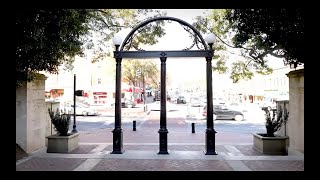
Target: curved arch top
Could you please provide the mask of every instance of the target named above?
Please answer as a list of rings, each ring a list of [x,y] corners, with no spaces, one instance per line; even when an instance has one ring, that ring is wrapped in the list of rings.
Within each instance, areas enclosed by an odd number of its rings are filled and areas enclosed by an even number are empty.
[[[127,42],[132,35],[140,28],[152,22],[162,20],[171,20],[182,24],[186,26],[187,26],[192,29],[195,34],[200,38],[201,42],[206,50],[208,50],[208,48],[201,34],[190,24],[185,21],[182,20],[174,17],[165,16],[162,16],[158,17],[152,18],[140,23],[136,27],[132,29],[128,35],[126,37],[121,46],[120,51],[123,51],[124,47],[127,43]]]

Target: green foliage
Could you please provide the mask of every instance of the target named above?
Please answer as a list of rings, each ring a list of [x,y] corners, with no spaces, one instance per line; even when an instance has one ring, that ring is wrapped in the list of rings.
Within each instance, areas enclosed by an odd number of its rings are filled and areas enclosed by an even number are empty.
[[[280,130],[283,124],[286,124],[288,120],[289,114],[289,113],[286,108],[282,109],[280,105],[279,109],[273,111],[272,115],[272,119],[271,116],[270,110],[266,109],[265,112],[266,120],[265,124],[267,132],[267,136],[269,137],[273,137],[275,136],[274,133]]]
[[[303,50],[305,45],[304,40],[304,9],[298,9],[240,9],[228,10],[226,18],[230,23],[232,28],[236,34],[233,38],[233,42],[236,47],[245,47],[249,56],[254,59],[257,63],[261,63],[265,62],[264,59],[268,54],[285,59],[286,63],[304,63],[304,59]]]
[[[59,136],[67,136],[68,134],[69,127],[71,120],[71,114],[65,114],[61,112],[60,114],[59,109],[56,110],[56,113],[55,113],[49,108],[48,107],[48,111],[52,124],[53,124],[56,131],[58,132]]]
[[[121,30],[126,29],[132,29],[140,23],[150,18],[167,15],[164,13],[160,13],[160,10],[142,9],[93,9],[95,10],[90,10],[92,19],[89,24],[91,32],[98,32],[99,36],[97,42],[94,47],[96,49],[95,53],[94,62],[98,61],[104,57],[111,55],[106,51],[102,49],[106,48],[110,48],[105,41],[109,41],[115,34]],[[158,42],[156,38],[161,37],[166,34],[162,27],[165,23],[162,21],[156,21],[145,26],[139,29],[132,40],[131,47],[138,49],[140,44],[147,44],[152,45]],[[90,42],[87,46],[92,46],[94,42]],[[148,18],[145,17],[148,16]]]
[[[57,73],[59,65],[65,65],[66,70],[72,68],[72,64],[76,55],[82,56],[84,48],[91,49],[98,49],[98,52],[107,52],[102,49],[115,33],[126,28],[131,28],[136,25],[141,21],[138,15],[145,15],[152,12],[156,16],[165,15],[156,11],[145,9],[54,9],[26,9],[17,11],[15,27],[16,33],[16,88],[20,85],[22,81],[32,81],[34,72],[45,71],[52,73]],[[161,26],[164,22],[159,22],[146,26],[135,38],[133,44],[137,47],[140,43],[149,44],[157,43],[156,38],[164,35],[164,31]],[[98,44],[95,44],[92,39],[97,32],[100,33],[98,40]],[[99,56],[104,57],[103,53],[97,53]]]
[[[227,32],[229,28],[228,26],[229,26],[227,21],[223,21],[223,17],[225,16],[226,10],[221,9],[219,10],[212,10],[212,13],[207,17],[198,16],[196,17],[196,21],[193,25],[200,33],[204,34],[213,32],[216,36],[223,37],[227,35]],[[226,65],[226,59],[228,59],[228,57],[226,53],[226,45],[220,41],[216,41],[214,45],[215,53],[213,59],[215,61],[215,65],[213,61],[213,64],[212,69],[217,72],[221,74],[227,72],[228,68]]]
[[[249,70],[248,70],[247,66],[248,65],[241,61],[237,61],[239,62],[234,62],[232,67],[231,74],[230,78],[232,79],[234,83],[236,83],[241,79],[246,79],[244,80],[251,79],[253,77],[253,73]]]
[[[157,86],[159,79],[159,71],[156,64],[151,60],[143,59],[145,60],[129,60],[123,61],[123,63],[122,78],[124,82],[128,82],[129,84],[133,84],[138,81],[142,81],[143,75],[145,78],[146,83],[148,83],[152,86]],[[140,76],[135,73],[139,70],[141,70],[141,74]]]
[[[16,85],[18,86],[21,81],[29,80],[30,82],[33,78],[33,74],[39,71],[47,71],[52,73],[57,72],[59,65],[68,60],[68,57],[72,57],[76,55],[81,55],[83,42],[81,37],[87,33],[88,29],[86,23],[88,20],[88,11],[79,9],[75,10],[71,9],[48,9],[44,10],[40,9],[26,9],[17,11],[16,16],[15,30],[16,36]]]
[[[238,82],[241,79],[251,79],[254,72],[265,75],[272,73],[272,69],[267,64],[266,56],[271,55],[280,58],[284,58],[284,62],[289,64],[292,63],[296,65],[300,63],[304,63],[303,55],[304,37],[304,13],[303,9],[221,9],[217,10],[213,10],[209,16],[205,17],[197,17],[196,21],[193,25],[202,33],[207,33],[211,32],[215,34],[217,38],[214,49],[215,49],[215,55],[214,59],[218,60],[216,66],[213,66],[213,70],[222,73],[228,70],[223,66],[219,66],[218,62],[223,59],[223,55],[229,51],[227,48],[234,50],[240,50],[240,56],[244,58],[244,60],[237,60],[233,65],[230,77],[234,82]],[[231,60],[226,55],[225,59]]]

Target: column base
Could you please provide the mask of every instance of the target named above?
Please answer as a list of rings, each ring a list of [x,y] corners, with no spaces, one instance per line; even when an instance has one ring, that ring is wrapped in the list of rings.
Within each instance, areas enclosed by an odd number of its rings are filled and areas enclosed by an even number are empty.
[[[207,151],[205,148],[203,151],[205,155],[219,155],[214,151]]]
[[[159,129],[158,134],[159,132],[159,150],[158,154],[170,154],[168,153],[167,144],[167,138],[168,130],[166,129]]]
[[[112,131],[113,135],[113,152],[112,150],[111,154],[122,154],[124,152],[123,147],[123,133],[121,128],[117,128],[119,129],[115,129]]]
[[[206,129],[205,146],[205,147],[204,151],[205,155],[217,155],[216,151],[215,150],[215,135],[216,131],[213,129]]]

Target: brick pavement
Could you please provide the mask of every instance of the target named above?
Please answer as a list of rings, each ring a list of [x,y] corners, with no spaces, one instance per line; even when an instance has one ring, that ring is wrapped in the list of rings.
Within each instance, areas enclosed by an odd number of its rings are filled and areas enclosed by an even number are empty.
[[[95,132],[86,132],[80,134],[80,146],[76,149],[69,153],[64,154],[54,153],[46,153],[46,149],[42,149],[15,163],[17,171],[304,171],[304,156],[299,155],[277,156],[267,156],[258,152],[252,148],[252,139],[251,135],[238,134],[225,132],[218,132],[216,136],[216,151],[219,155],[204,155],[203,150],[205,146],[205,133],[201,132],[191,133],[190,125],[186,124],[184,120],[180,118],[168,118],[167,125],[169,131],[168,138],[168,147],[169,155],[158,155],[159,142],[159,136],[158,132],[159,126],[159,113],[150,113],[147,120],[143,122],[137,127],[137,131],[133,131],[129,128],[124,129],[124,154],[110,154],[112,151],[112,128],[102,129]]]

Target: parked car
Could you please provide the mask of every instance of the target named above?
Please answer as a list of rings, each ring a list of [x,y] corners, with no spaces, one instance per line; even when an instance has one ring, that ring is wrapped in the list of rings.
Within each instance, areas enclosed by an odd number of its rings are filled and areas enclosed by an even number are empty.
[[[122,100],[122,108],[132,108],[136,107],[136,103],[133,101],[125,98],[125,99]]]
[[[76,106],[76,115],[91,116],[98,115],[98,112],[96,110],[89,106],[87,106],[83,104],[77,103]],[[62,111],[67,113],[69,114],[73,114],[74,112],[74,106],[75,105],[67,103],[69,104],[65,104],[65,105],[66,106],[62,107]]]
[[[199,107],[203,104],[201,100],[200,99],[196,97],[192,97],[191,99],[191,103],[190,101],[192,107]]]
[[[232,120],[241,121],[244,119],[244,116],[242,112],[234,110],[227,108],[227,106],[223,105],[213,105],[213,119],[215,120],[222,119],[228,119]],[[203,111],[202,115],[206,117],[207,115],[207,107],[206,105],[203,109]]]
[[[177,99],[177,104],[186,104],[186,98],[183,96],[179,96]]]

